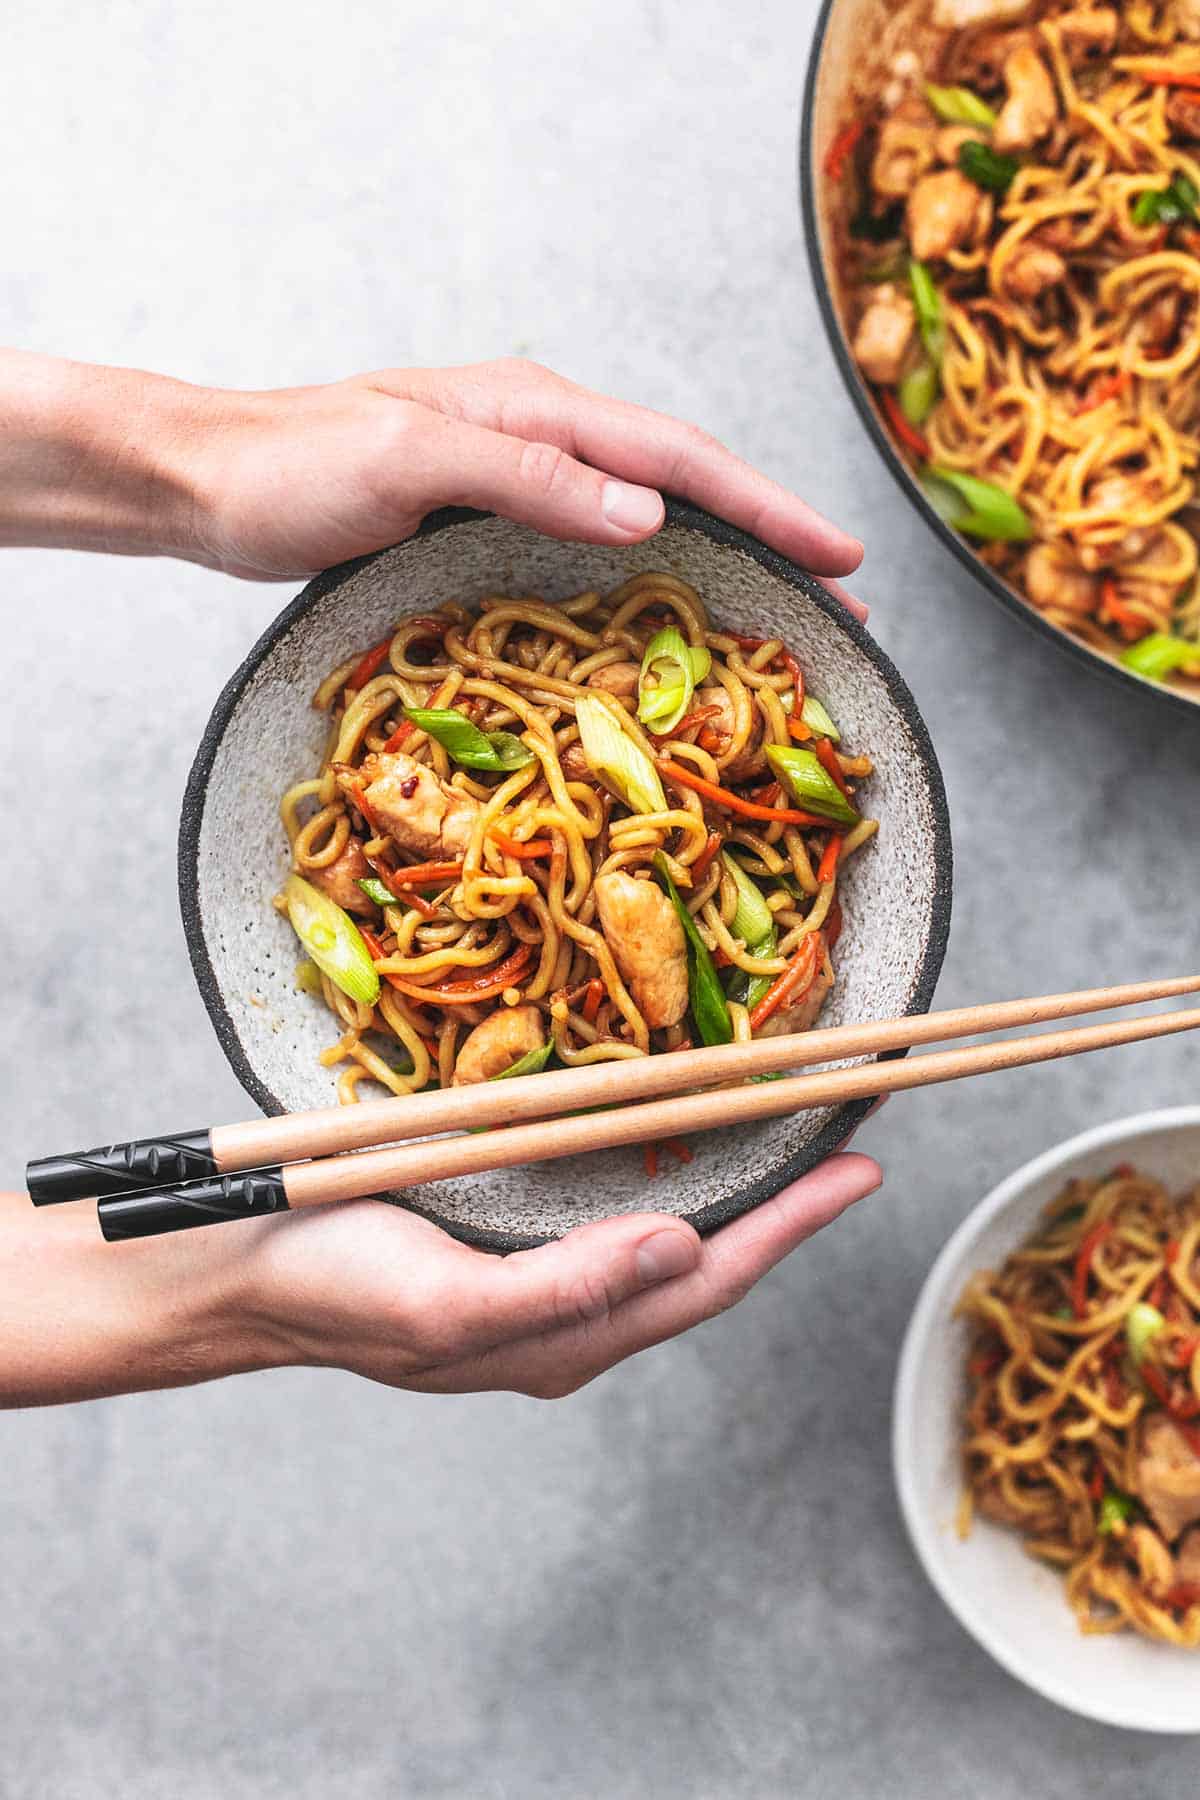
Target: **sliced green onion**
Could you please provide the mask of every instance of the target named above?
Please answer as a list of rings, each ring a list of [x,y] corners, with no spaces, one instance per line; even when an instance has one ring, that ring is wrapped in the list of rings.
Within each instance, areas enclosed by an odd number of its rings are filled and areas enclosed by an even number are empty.
[[[1119,661],[1123,666],[1151,679],[1162,680],[1173,671],[1188,664],[1200,665],[1200,642],[1190,641],[1165,633],[1150,633],[1122,652]]]
[[[940,465],[931,465],[923,470],[920,477],[922,487],[934,508],[947,523],[963,533],[991,541],[1025,541],[1033,534],[1031,521],[1019,503],[1005,490],[990,482]]]
[[[821,702],[810,694],[806,693],[801,713],[801,720],[817,735],[828,737],[835,744],[841,741],[839,732],[829,713]]]
[[[932,275],[926,265],[914,258],[910,258],[908,266],[909,281],[921,340],[936,369],[940,369],[945,349],[945,327],[942,301]]]
[[[742,940],[748,948],[762,942],[774,930],[774,918],[759,887],[727,851],[722,851],[723,861],[737,888],[737,906],[732,925],[732,935]],[[756,948],[749,952],[755,955],[761,954]]]
[[[585,756],[591,770],[609,783],[620,799],[635,812],[644,814],[667,811],[667,802],[658,773],[649,757],[624,731],[605,702],[594,696],[584,695],[576,701],[576,719]]]
[[[315,963],[308,959],[303,959],[296,966],[294,974],[295,985],[299,990],[311,994],[321,994],[322,985],[320,972]]]
[[[998,153],[988,145],[976,140],[970,140],[961,145],[958,152],[958,167],[967,177],[983,190],[999,194],[1006,192],[1021,166],[1016,158]]]
[[[667,627],[652,638],[645,651],[638,682],[639,702],[636,716],[644,723],[653,724],[660,735],[674,728],[687,711],[696,685],[706,677],[711,667],[711,656],[706,647],[690,646],[676,627]]]
[[[1184,174],[1176,173],[1166,189],[1147,189],[1140,194],[1132,210],[1133,221],[1137,226],[1163,225],[1170,226],[1184,221],[1197,222],[1197,206],[1200,196],[1194,183]]]
[[[925,99],[941,122],[973,125],[991,131],[997,122],[997,114],[984,100],[968,88],[960,86],[943,86],[927,83],[924,87]]]
[[[1136,1368],[1143,1361],[1150,1343],[1166,1324],[1165,1316],[1155,1307],[1147,1302],[1138,1302],[1130,1308],[1125,1320],[1125,1331],[1129,1352]]]
[[[357,884],[370,900],[382,907],[399,904],[396,898],[379,878],[373,876],[358,879]]]
[[[380,982],[365,943],[351,917],[327,896],[296,874],[291,874],[283,889],[289,919],[297,935],[313,962],[349,997],[366,1004],[374,1004],[380,993]]]
[[[1096,1530],[1101,1534],[1110,1535],[1118,1524],[1128,1521],[1135,1511],[1136,1503],[1130,1496],[1110,1487],[1103,1495],[1100,1506]]]
[[[534,762],[534,754],[512,732],[500,731],[485,734],[462,714],[452,709],[426,709],[405,707],[405,716],[441,745],[454,761],[467,768],[496,773],[512,772]]]
[[[679,896],[663,853],[657,850],[652,858],[655,871],[677,914],[687,942],[690,1009],[701,1037],[706,1046],[732,1042],[733,1030],[725,997],[708,949],[690,913]]]
[[[941,386],[938,370],[930,360],[922,360],[902,378],[897,391],[898,402],[905,419],[914,426],[920,427],[928,417],[939,397]]]
[[[548,1039],[545,1043],[527,1052],[507,1068],[487,1078],[492,1081],[538,1073],[544,1069],[553,1051],[553,1039]]]
[[[838,823],[853,826],[860,822],[860,817],[814,752],[797,746],[784,746],[773,744],[766,747],[766,756],[776,774],[783,780],[802,809]]]

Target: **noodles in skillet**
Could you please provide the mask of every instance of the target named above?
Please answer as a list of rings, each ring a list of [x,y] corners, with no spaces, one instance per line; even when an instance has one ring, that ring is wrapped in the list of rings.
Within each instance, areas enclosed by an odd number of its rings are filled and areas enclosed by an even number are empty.
[[[1124,7],[1045,0],[918,0],[888,11],[883,62],[872,84],[860,83],[825,165],[836,186],[839,277],[856,360],[875,392],[891,433],[938,509],[1051,623],[1145,675],[1200,695],[1200,594],[1194,497],[1200,425],[1200,2],[1141,0]]]
[[[1200,1188],[1174,1201],[1161,1184],[1123,1165],[1103,1180],[1073,1180],[1047,1209],[1042,1228],[996,1271],[975,1275],[958,1308],[972,1323],[965,1444],[966,1487],[960,1523],[964,1536],[974,1511],[1021,1530],[1029,1553],[1062,1568],[1068,1600],[1085,1634],[1131,1628],[1178,1646],[1200,1647]]]
[[[606,597],[590,591],[560,603],[496,596],[403,619],[384,642],[333,669],[313,701],[331,720],[321,765],[282,798],[294,870],[278,900],[309,954],[297,976],[334,1014],[340,1035],[321,1056],[346,1103],[368,1078],[396,1094],[538,1070],[553,1057],[565,1067],[809,1027],[834,981],[841,866],[878,828],[860,812],[856,789],[873,767],[866,755],[851,755],[782,641],[743,637],[711,625],[696,591],[670,574],[639,574]]]

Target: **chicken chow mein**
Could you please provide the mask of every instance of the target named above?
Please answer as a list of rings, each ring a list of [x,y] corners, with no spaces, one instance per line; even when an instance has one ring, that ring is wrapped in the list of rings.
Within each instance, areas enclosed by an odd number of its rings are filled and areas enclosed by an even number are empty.
[[[1199,508],[1194,504],[1200,405],[1200,0],[1133,0],[1126,6],[1014,0],[912,0],[881,11],[875,73],[858,77],[824,164],[836,237],[840,298],[855,357],[895,440],[938,512],[1050,622],[1138,673],[1200,697]]]
[[[965,1533],[974,1511],[1023,1532],[1026,1550],[1062,1570],[1068,1600],[1085,1634],[1133,1629],[1181,1647],[1200,1648],[1200,1188],[1176,1201],[1160,1183],[1123,1164],[1102,1180],[1073,1180],[1050,1205],[1040,1229],[997,1270],[974,1276],[958,1309],[971,1322],[965,1443],[966,1486],[959,1528]]]
[[[642,573],[606,596],[590,591],[560,603],[498,596],[402,619],[386,639],[333,668],[313,700],[330,718],[322,762],[281,800],[294,868],[276,899],[305,949],[297,984],[325,1001],[339,1034],[321,1056],[346,1104],[368,1079],[399,1095],[540,1070],[803,1030],[812,1025],[831,987],[841,922],[840,869],[877,829],[858,798],[872,761],[842,745],[838,728],[781,639],[740,636],[710,623],[698,593],[671,574]]]

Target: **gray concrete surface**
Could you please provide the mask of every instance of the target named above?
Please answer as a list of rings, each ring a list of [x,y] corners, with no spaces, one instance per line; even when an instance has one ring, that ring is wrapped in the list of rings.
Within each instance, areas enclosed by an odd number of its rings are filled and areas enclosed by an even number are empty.
[[[1012,1165],[1086,1123],[1195,1096],[1194,1052],[1171,1044],[897,1101],[862,1138],[888,1169],[885,1190],[798,1255],[738,1311],[551,1408],[511,1396],[428,1400],[306,1371],[3,1419],[0,1503],[0,1792],[6,1800],[370,1796],[1016,1796],[1171,1797],[1194,1791],[1194,1747],[1097,1729],[1043,1704],[1002,1674],[947,1616],[914,1564],[896,1514],[886,1441],[895,1353],[919,1283],[950,1227]],[[28,346],[250,386],[314,381],[389,362],[443,362],[522,350],[589,382],[700,419],[866,537],[877,631],[915,687],[943,756],[956,826],[959,889],[942,1003],[1175,970],[1195,956],[1197,731],[1089,677],[1027,636],[934,548],[859,431],[821,334],[800,245],[793,185],[797,99],[815,7],[809,0],[434,5],[117,1],[89,10],[49,0],[7,20],[0,159],[4,196],[3,338]],[[138,1126],[238,1117],[244,1107],[192,988],[173,893],[176,810],[192,749],[219,684],[286,594],[180,567],[11,551],[3,557],[5,902],[0,930],[9,1049],[1,1098],[0,1175],[15,1183],[26,1154]],[[54,803],[68,776],[91,804]]]

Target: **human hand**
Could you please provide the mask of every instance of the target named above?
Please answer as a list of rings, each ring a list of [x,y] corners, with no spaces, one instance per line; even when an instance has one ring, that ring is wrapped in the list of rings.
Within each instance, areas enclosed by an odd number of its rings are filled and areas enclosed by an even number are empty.
[[[841,1153],[761,1206],[702,1240],[684,1220],[660,1213],[618,1217],[585,1226],[541,1248],[500,1257],[466,1247],[417,1215],[367,1200],[311,1209],[266,1220],[245,1267],[245,1307],[265,1331],[275,1363],[336,1366],[390,1385],[435,1393],[506,1389],[546,1399],[568,1395],[626,1357],[689,1329],[736,1304],[773,1265],[882,1181],[878,1165],[861,1153]]]

